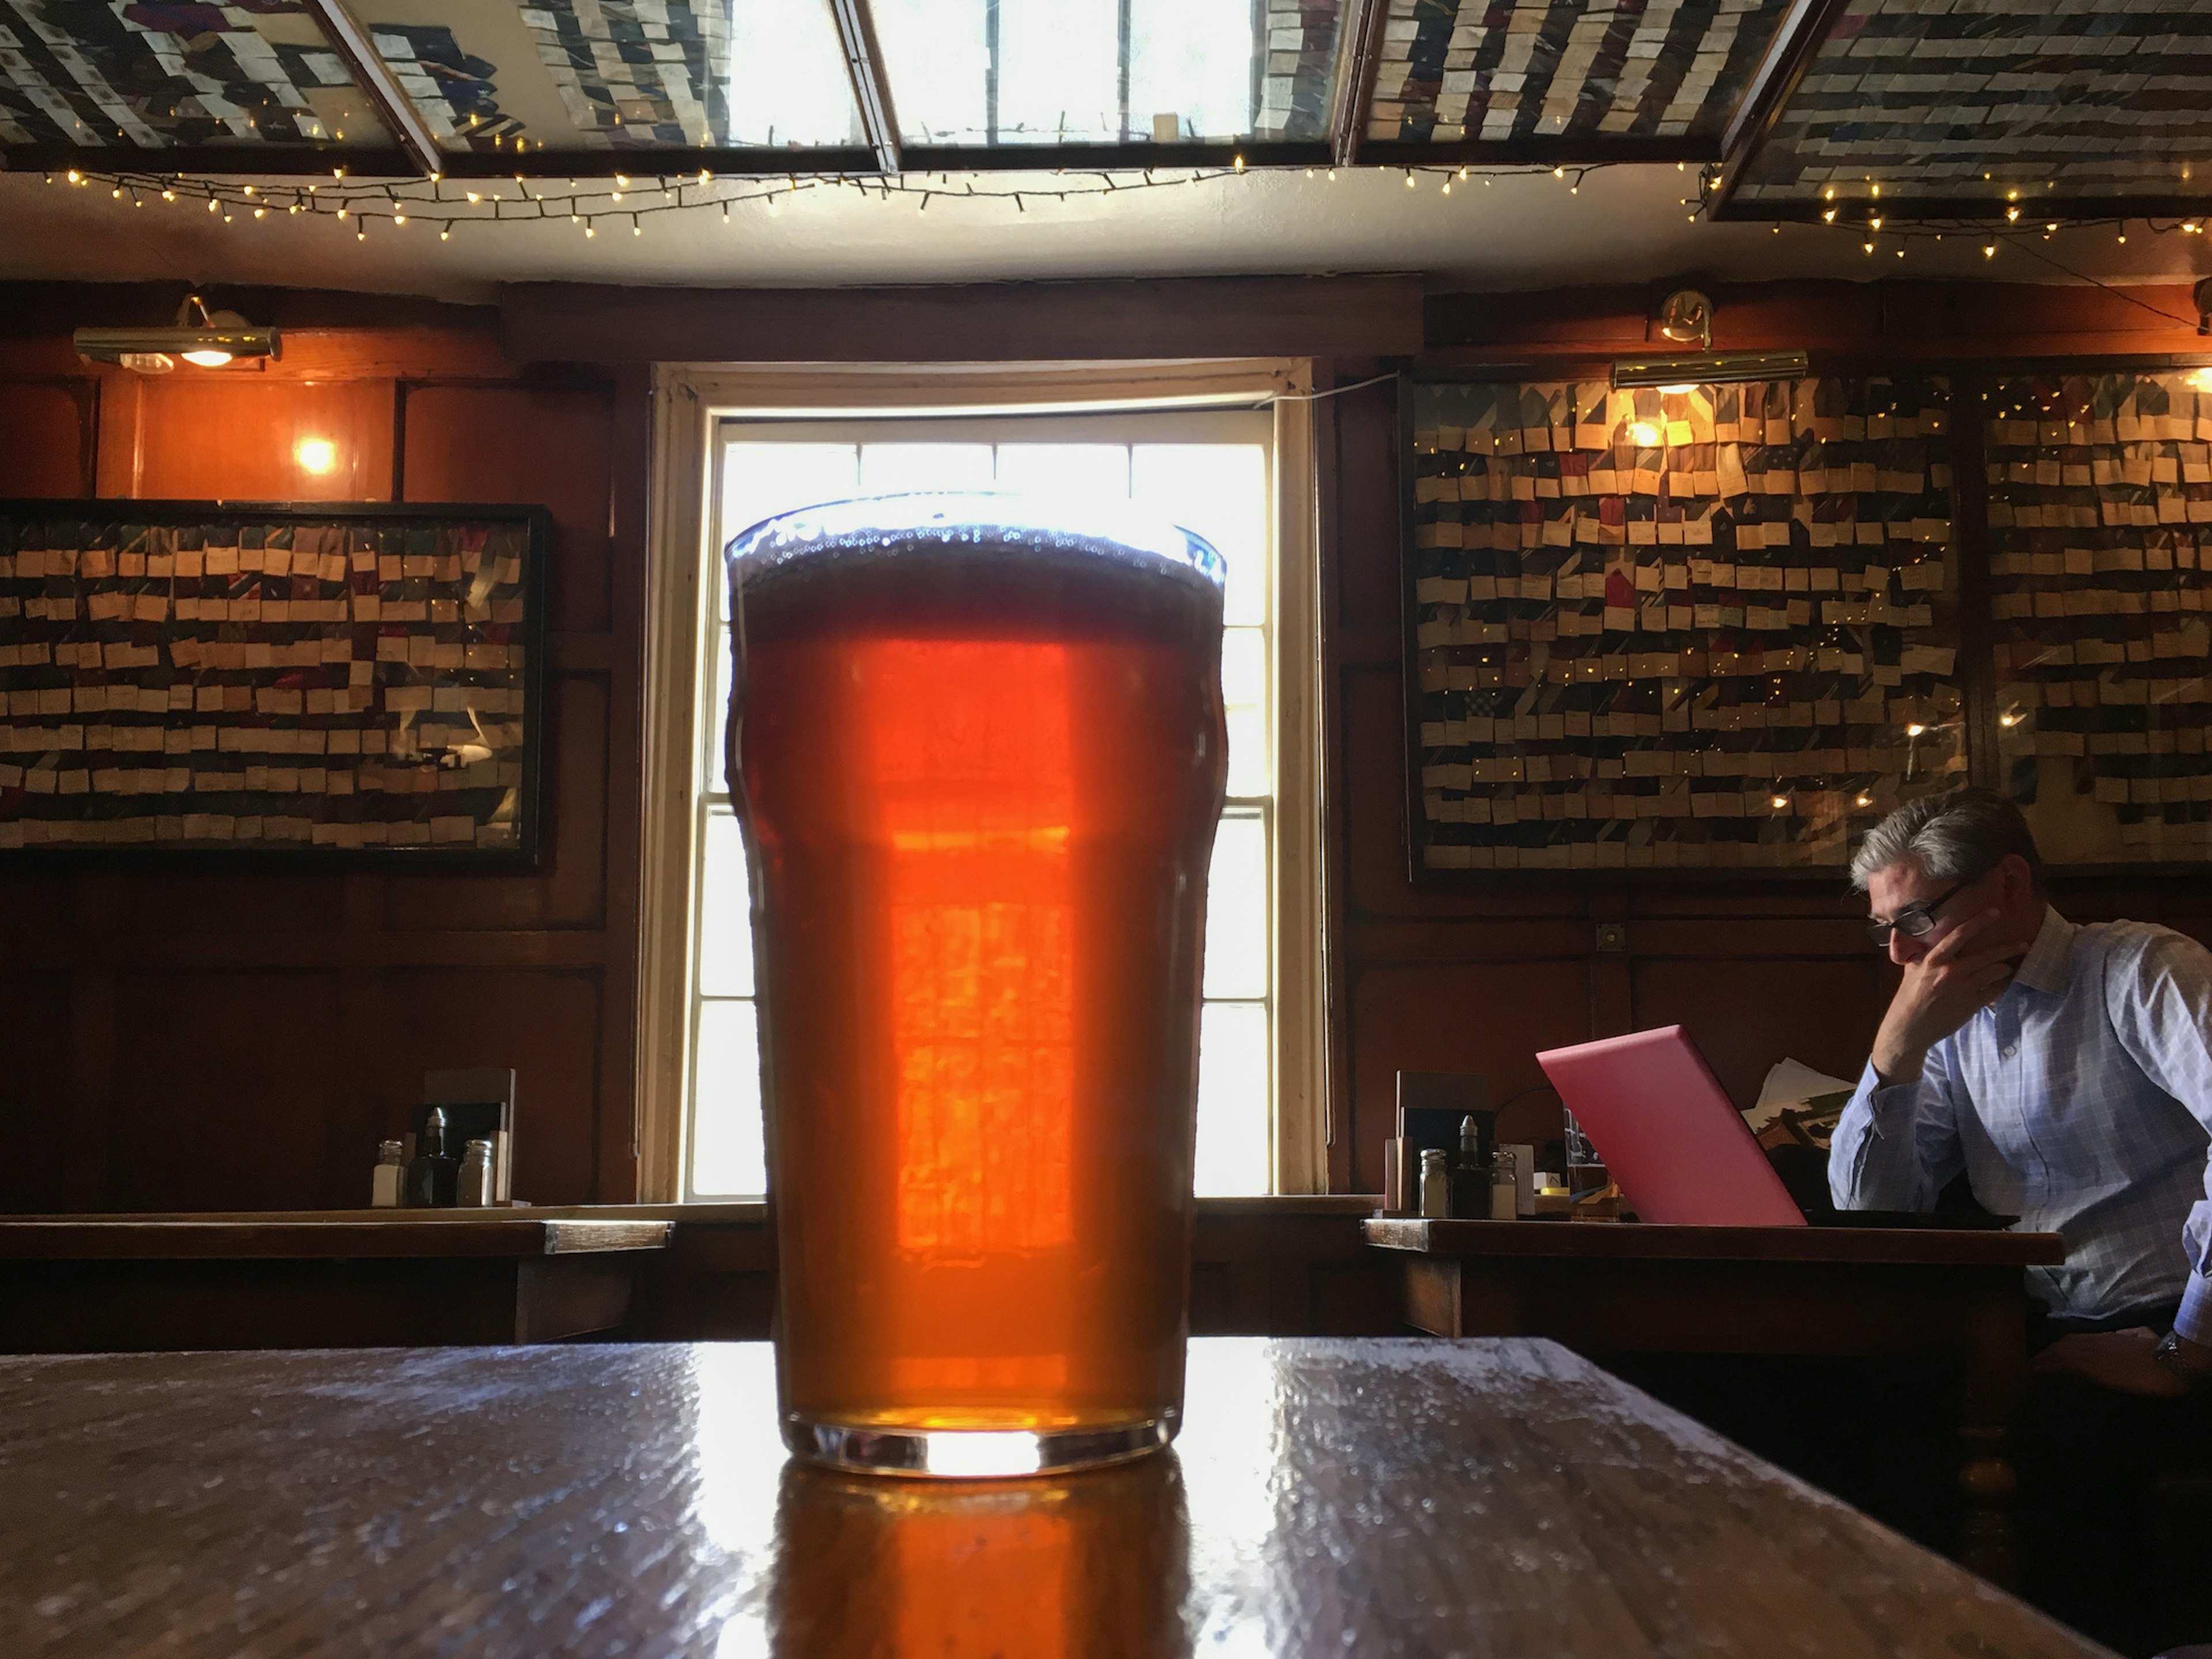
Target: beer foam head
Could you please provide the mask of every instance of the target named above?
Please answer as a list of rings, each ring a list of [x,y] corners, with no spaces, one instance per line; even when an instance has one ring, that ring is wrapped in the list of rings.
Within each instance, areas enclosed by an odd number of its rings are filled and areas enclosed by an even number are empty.
[[[873,557],[954,550],[1031,551],[1040,555],[1093,558],[1205,583],[1218,592],[1226,580],[1225,560],[1204,538],[1122,501],[1052,498],[1014,493],[973,491],[890,494],[834,501],[792,511],[755,525],[732,539],[723,554],[732,584],[756,582],[778,568],[818,557]]]

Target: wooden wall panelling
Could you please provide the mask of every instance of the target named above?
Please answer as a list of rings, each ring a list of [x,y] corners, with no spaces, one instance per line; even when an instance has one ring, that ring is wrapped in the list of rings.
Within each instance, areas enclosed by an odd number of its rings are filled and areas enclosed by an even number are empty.
[[[129,497],[137,495],[137,469],[140,453],[141,399],[147,377],[104,367],[96,369],[100,393],[97,405],[93,449],[88,461],[94,479],[93,495],[105,498]]]
[[[1716,305],[1714,347],[1719,350],[1805,349],[1820,355],[1824,372],[1936,361],[2160,353],[2201,362],[2206,348],[2194,329],[2195,309],[2189,284],[2149,284],[2118,290],[2037,281],[2010,283],[1785,281],[1710,286]],[[1494,365],[1523,372],[1542,358],[1599,361],[1650,344],[1649,319],[1660,296],[1686,279],[1669,278],[1639,286],[1564,288],[1532,295],[1443,294],[1425,301],[1424,368],[1443,371]]]
[[[1370,648],[1379,635],[1395,636],[1401,623],[1398,465],[1398,399],[1395,381],[1387,381],[1331,400],[1337,407],[1340,556],[1337,614],[1344,627]]]
[[[272,291],[241,308],[288,325],[287,357],[264,368],[145,378],[77,365],[65,337],[0,339],[0,378],[39,385],[0,415],[0,471],[13,491],[183,495],[514,500],[546,502],[556,515],[556,642],[550,663],[548,865],[537,875],[479,881],[87,863],[0,879],[13,951],[52,967],[4,1024],[15,1086],[0,1091],[0,1127],[12,1145],[53,1144],[52,1158],[19,1157],[0,1200],[10,1210],[360,1205],[378,1138],[398,1131],[430,1066],[514,1062],[525,1072],[521,1179],[542,1200],[630,1197],[627,1085],[616,1111],[626,1156],[603,1176],[598,1165],[604,1092],[630,1055],[631,945],[608,939],[610,837],[635,836],[607,799],[611,737],[627,728],[626,775],[635,778],[635,658],[613,647],[614,572],[608,560],[613,442],[608,378],[515,372],[487,333],[410,325],[328,331],[298,328],[303,308]],[[301,436],[330,436],[341,462],[320,490],[294,476]],[[98,290],[58,304],[70,323],[100,320]],[[623,580],[642,584],[641,537]],[[414,418],[400,434],[403,380]],[[623,988],[605,994],[611,957]],[[634,890],[623,923],[635,936]]]
[[[1638,956],[1629,959],[1638,1028],[1682,1024],[1739,1109],[1754,1105],[1767,1070],[1785,1055],[1835,1076],[1856,1079],[1894,984],[1894,974],[1883,957],[1864,946],[1845,956],[1792,957],[1745,954],[1740,957]]]
[[[350,1058],[374,1066],[389,1112],[384,1134],[399,1133],[407,1108],[420,1099],[422,1073],[431,1069],[512,1066],[517,1073],[514,1194],[537,1205],[591,1203],[610,1196],[599,1191],[594,1157],[599,1098],[603,982],[599,969],[513,966],[458,969],[393,968],[381,975],[379,1012],[383,1034],[372,1054]],[[359,1169],[340,1173],[346,1192],[356,1191],[375,1153],[373,1141],[358,1150]]]
[[[1402,1330],[1399,1263],[1366,1245],[1358,1228],[1364,1212],[1326,1213],[1271,1211],[1231,1200],[1202,1209],[1194,1229],[1191,1324],[1194,1334],[1299,1335],[1392,1334]]]
[[[611,625],[612,573],[610,559],[613,414],[611,389],[605,385],[578,386],[428,383],[404,386],[403,473],[406,499],[411,501],[527,501],[548,506],[554,520],[548,587],[550,629],[556,634],[604,634]]]
[[[0,494],[15,496],[80,496],[93,494],[98,427],[99,384],[90,375],[50,379],[0,379]]]
[[[188,1207],[216,1210],[276,1209],[329,1201],[324,1115],[343,1068],[356,1060],[340,1047],[338,978],[332,972],[120,972],[113,977],[112,1100],[108,1109],[112,1200],[121,1208]]]
[[[66,975],[68,1018],[64,1027],[46,1035],[50,1042],[58,1035],[68,1072],[67,1149],[61,1161],[62,1182],[59,1195],[63,1206],[75,1211],[101,1208],[116,1188],[115,1165],[118,1146],[113,1111],[118,1036],[116,981],[112,973],[81,968]],[[12,1143],[44,1126],[35,1120],[8,1137]]]
[[[602,1012],[599,1188],[607,1197],[636,1197],[642,1139],[638,1119],[640,1044],[638,1023],[645,742],[644,688],[647,595],[652,589],[648,538],[653,409],[649,370],[634,364],[617,372],[611,449],[613,474],[610,546],[613,576],[608,659],[604,923],[609,941],[623,944],[607,951]]]
[[[0,1213],[54,1203],[64,1188],[69,1159],[75,1155],[81,1132],[72,1121],[73,1090],[70,1048],[52,1040],[33,1041],[35,1035],[67,1031],[73,1014],[70,977],[19,959],[10,961],[0,984],[0,1036],[8,1060],[0,1066],[0,1121],[23,1127],[9,1139],[9,1156],[0,1161]]]
[[[1401,1070],[1466,1072],[1485,1074],[1494,1104],[1545,1081],[1533,1055],[1540,1049],[1584,1041],[1589,1034],[1590,965],[1586,955],[1529,960],[1504,957],[1474,962],[1425,959],[1362,964],[1353,984],[1353,1191],[1379,1193],[1382,1141],[1395,1132],[1395,1073]],[[1540,1091],[1524,1097],[1528,1103],[1500,1121],[1500,1132],[1510,1141],[1556,1135],[1557,1103]]]
[[[564,1105],[557,1125],[565,1170],[580,1157],[589,1164],[585,1189],[605,1202],[635,1197],[634,1111],[636,860],[641,735],[638,726],[645,562],[643,518],[647,408],[641,374],[498,384],[423,382],[402,388],[400,473],[410,501],[476,499],[542,501],[554,514],[546,785],[551,806],[544,865],[536,877],[491,882],[425,881],[392,889],[392,926],[454,926],[576,929],[596,935],[605,976],[597,986],[590,1115]]]
[[[1315,606],[1322,676],[1315,703],[1320,725],[1316,794],[1323,832],[1316,840],[1321,857],[1323,990],[1325,1022],[1323,1101],[1326,1135],[1325,1187],[1333,1193],[1352,1190],[1352,1169],[1349,978],[1346,969],[1348,866],[1345,836],[1346,780],[1342,712],[1348,626],[1342,616],[1341,568],[1346,531],[1341,511],[1342,430],[1335,398],[1321,398],[1311,405],[1316,464],[1317,603]],[[1339,362],[1323,359],[1313,362],[1313,385],[1318,388],[1352,384],[1366,376]]]
[[[263,501],[386,500],[391,483],[394,386],[389,380],[307,380],[242,367],[197,374],[181,372],[140,380],[131,494],[148,498],[209,498]],[[317,472],[303,459],[310,444],[331,446],[330,470]]]

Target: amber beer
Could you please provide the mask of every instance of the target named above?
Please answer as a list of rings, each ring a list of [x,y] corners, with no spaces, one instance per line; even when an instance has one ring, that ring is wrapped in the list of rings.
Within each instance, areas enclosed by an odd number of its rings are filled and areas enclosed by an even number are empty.
[[[787,1443],[821,1461],[918,1472],[1014,1474],[1134,1455],[1172,1437],[1182,1401],[1205,892],[1227,759],[1221,690],[1222,562],[1201,540],[1164,526],[1098,536],[1030,515],[1010,525],[1007,498],[934,496],[838,504],[760,526],[730,548],[735,647],[730,767],[751,863],[770,1194],[779,1249],[778,1374]]]

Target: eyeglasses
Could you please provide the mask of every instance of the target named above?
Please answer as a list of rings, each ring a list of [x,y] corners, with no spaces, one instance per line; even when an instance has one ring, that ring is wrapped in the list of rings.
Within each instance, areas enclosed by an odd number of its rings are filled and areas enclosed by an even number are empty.
[[[1868,925],[1869,933],[1876,948],[1887,948],[1893,933],[1901,933],[1911,938],[1923,937],[1931,931],[1935,924],[1935,912],[1972,882],[1963,881],[1935,899],[1905,907],[1888,921],[1870,921]]]

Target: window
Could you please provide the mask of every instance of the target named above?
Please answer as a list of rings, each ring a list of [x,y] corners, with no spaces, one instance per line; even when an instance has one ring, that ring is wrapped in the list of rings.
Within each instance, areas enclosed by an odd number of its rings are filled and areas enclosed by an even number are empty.
[[[675,1166],[647,1158],[647,1196],[717,1200],[757,1196],[765,1186],[747,866],[720,752],[732,671],[720,548],[750,525],[791,508],[851,495],[930,488],[1007,489],[1128,500],[1206,536],[1229,561],[1222,672],[1230,733],[1230,787],[1212,856],[1203,994],[1196,1182],[1200,1194],[1262,1194],[1314,1185],[1323,1164],[1309,1109],[1318,1069],[1310,1058],[1313,904],[1303,896],[1291,904],[1299,949],[1285,951],[1283,891],[1311,892],[1311,736],[1300,726],[1286,744],[1285,685],[1304,709],[1311,629],[1305,582],[1284,583],[1279,416],[1246,395],[1245,407],[919,416],[893,412],[794,419],[787,412],[714,413],[699,431],[699,555],[688,683],[669,670],[656,682],[662,695],[688,696],[687,749],[680,765],[686,821],[657,839],[671,856],[648,900],[648,971],[662,958],[657,1042],[660,1090],[647,1078],[647,1141],[658,1139]],[[1286,622],[1297,642],[1286,674]],[[681,902],[681,927],[665,912]]]

